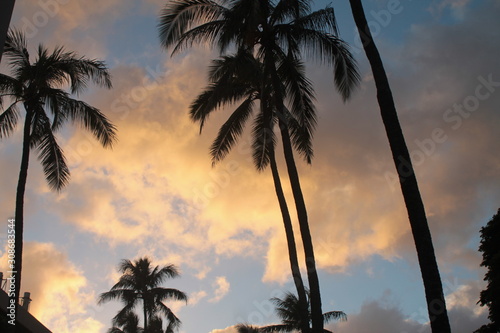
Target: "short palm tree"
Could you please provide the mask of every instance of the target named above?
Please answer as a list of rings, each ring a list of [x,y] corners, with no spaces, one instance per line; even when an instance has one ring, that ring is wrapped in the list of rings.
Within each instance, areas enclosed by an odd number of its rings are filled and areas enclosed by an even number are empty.
[[[177,289],[160,287],[160,286],[165,279],[178,277],[179,273],[177,269],[174,265],[165,266],[161,268],[158,266],[153,267],[149,258],[145,257],[136,260],[133,262],[129,260],[122,260],[119,266],[119,270],[122,274],[118,282],[112,287],[110,291],[102,293],[99,297],[98,303],[100,304],[113,300],[119,300],[125,305],[113,319],[113,323],[116,327],[129,315],[141,301],[144,319],[144,330],[148,332],[148,324],[159,314],[163,316],[168,320],[168,324],[171,329],[179,327],[181,323],[179,319],[164,302],[168,300],[176,300],[187,301],[188,297],[185,293]]]
[[[159,28],[162,45],[166,48],[173,47],[173,54],[195,43],[208,43],[217,47],[222,54],[231,47],[246,50],[255,55],[263,65],[264,77],[269,80],[269,88],[261,90],[264,95],[261,100],[272,104],[275,109],[274,115],[266,114],[259,120],[267,123],[277,118],[281,133],[287,168],[295,201],[306,260],[307,273],[311,294],[313,331],[321,333],[323,328],[320,291],[313,246],[306,209],[294,160],[290,134],[312,135],[310,129],[314,127],[314,116],[309,109],[302,107],[294,108],[300,113],[295,116],[303,128],[297,133],[290,132],[287,113],[284,102],[287,92],[279,74],[279,68],[301,63],[302,56],[312,58],[334,67],[334,80],[339,91],[345,99],[349,97],[353,87],[357,85],[359,78],[355,63],[347,47],[337,36],[337,29],[333,9],[329,7],[314,12],[310,11],[309,1],[299,0],[283,0],[275,2],[269,1],[239,0],[230,2],[209,0],[179,0],[168,2],[161,15]],[[301,99],[292,102],[300,107]],[[269,137],[266,142],[271,143],[273,138]]]
[[[311,325],[310,307],[308,309],[310,314],[305,319],[301,314],[298,299],[293,293],[287,293],[283,299],[277,298],[270,299],[276,304],[276,313],[281,319],[282,323],[280,324],[260,327],[259,331],[262,333],[266,333],[281,332],[279,333],[300,331],[304,321],[308,327]],[[332,321],[339,321],[347,320],[347,317],[345,313],[341,311],[330,311],[322,315],[323,322],[326,324]],[[322,332],[328,333],[332,333],[332,332],[324,328]]]
[[[61,46],[50,53],[43,45],[39,45],[36,60],[31,64],[25,36],[20,31],[10,30],[6,40],[4,54],[8,65],[12,70],[12,76],[0,74],[0,106],[3,110],[0,116],[0,140],[13,133],[19,121],[21,104],[25,112],[21,164],[16,196],[15,221],[15,243],[16,259],[15,263],[16,279],[15,303],[18,304],[22,270],[23,231],[24,225],[23,213],[24,199],[29,161],[30,149],[38,150],[38,157],[42,164],[46,179],[51,189],[59,191],[69,182],[69,172],[62,150],[58,144],[55,135],[67,121],[78,123],[91,132],[104,147],[111,147],[115,139],[115,128],[99,110],[82,101],[73,98],[73,94],[80,94],[88,85],[89,81],[100,86],[111,88],[111,81],[109,73],[103,62],[78,56],[72,52],[67,52]],[[70,93],[60,89],[66,85],[70,86]]]
[[[419,189],[416,176],[412,164],[411,159],[399,121],[392,93],[383,63],[370,31],[361,0],[350,0],[351,10],[367,57],[370,63],[377,91],[377,99],[389,142],[395,166],[399,177],[400,185],[407,210],[424,286],[431,328],[433,333],[447,333],[451,332],[446,306],[443,288],[424,205]]]
[[[235,326],[238,333],[278,333],[300,332],[305,323],[309,328],[311,324],[310,305],[308,301],[308,313],[306,317],[303,317],[298,298],[293,293],[287,293],[283,299],[277,298],[272,298],[271,300],[276,306],[276,311],[278,316],[282,320],[281,324],[259,327],[247,324],[239,324]],[[332,311],[323,314],[323,320],[325,324],[335,320],[339,321],[347,320],[347,317],[345,313],[341,311]],[[323,328],[323,333],[332,333],[332,331]]]

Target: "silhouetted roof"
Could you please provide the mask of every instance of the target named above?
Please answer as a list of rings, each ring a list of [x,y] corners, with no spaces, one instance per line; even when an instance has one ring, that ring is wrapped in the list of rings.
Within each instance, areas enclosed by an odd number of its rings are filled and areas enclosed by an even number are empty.
[[[48,329],[24,308],[18,305],[16,316],[17,321],[15,327],[15,333],[53,333]],[[6,312],[9,302],[9,298],[6,292],[0,289],[0,312],[3,318],[7,318],[6,316],[7,312]],[[0,325],[0,329],[3,333],[4,331]],[[7,328],[11,325],[7,323]]]

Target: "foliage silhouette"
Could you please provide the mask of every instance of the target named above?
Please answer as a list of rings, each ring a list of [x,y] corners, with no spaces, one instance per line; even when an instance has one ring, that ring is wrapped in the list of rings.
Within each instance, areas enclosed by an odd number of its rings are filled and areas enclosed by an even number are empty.
[[[282,322],[281,324],[264,326],[260,328],[260,331],[264,333],[281,332],[291,332],[298,331],[302,327],[304,322],[309,326],[311,325],[310,305],[309,298],[307,302],[308,306],[308,315],[305,319],[299,309],[298,297],[291,293],[287,293],[283,299],[277,298],[270,299],[276,304],[276,314],[280,317]],[[325,324],[335,320],[343,321],[348,319],[345,313],[341,311],[330,311],[322,315],[322,319]],[[323,332],[328,333],[332,333],[332,332],[323,328]],[[309,296],[309,292],[306,293]]]
[[[309,99],[312,93],[309,82],[303,86],[294,81],[283,81],[278,72],[286,68],[294,70],[291,72],[302,74],[302,58],[314,59],[334,67],[334,81],[343,98],[347,99],[358,82],[359,78],[355,63],[345,44],[337,36],[337,29],[333,9],[329,7],[311,13],[309,1],[295,0],[282,0],[275,3],[268,1],[241,0],[230,2],[206,0],[179,0],[168,2],[161,14],[159,28],[161,43],[166,48],[173,47],[173,54],[195,44],[208,44],[217,47],[222,55],[231,48],[246,51],[256,56],[263,65],[263,77],[269,80],[269,84],[262,87],[260,100],[262,112],[258,119],[271,129],[273,122],[277,120],[281,134],[287,168],[295,201],[306,260],[307,275],[311,293],[313,332],[321,332],[323,328],[320,289],[306,208],[293,155],[292,144],[310,162],[312,154],[311,138],[316,119]],[[274,132],[261,132],[259,145],[261,149],[256,157],[254,150],[254,160],[259,171],[265,168],[274,149]],[[234,126],[232,131],[226,131],[229,135],[225,137],[230,148],[235,139],[241,132],[241,128]],[[302,96],[308,98],[292,100],[290,111],[286,110],[284,103],[286,96]],[[241,110],[235,116],[245,117],[246,111],[251,105],[251,100],[247,99]],[[209,112],[195,114],[202,128]],[[295,133],[288,122],[291,118],[297,120],[300,126]],[[227,101],[218,102],[215,98],[209,108],[213,110]],[[232,117],[228,121],[240,121],[245,119]],[[219,149],[224,155],[227,149]],[[295,117],[287,117],[289,112]]]
[[[496,333],[500,332],[500,208],[484,228],[483,226],[480,231],[481,239],[479,251],[483,253],[483,259],[481,266],[488,269],[484,279],[488,284],[485,290],[481,291],[478,303],[482,306],[488,306],[490,323],[484,325],[474,332],[477,333]]]
[[[139,326],[139,319],[137,315],[133,312],[129,312],[125,317],[119,319],[115,322],[116,326],[114,326],[107,331],[107,333],[173,333],[174,331],[171,323],[168,324],[165,330],[163,330],[163,323],[162,319],[158,316],[153,316],[150,321],[148,329],[146,330]]]
[[[98,303],[102,304],[111,300],[119,300],[125,305],[113,319],[113,326],[122,326],[128,318],[141,299],[144,321],[144,329],[147,333],[149,329],[148,321],[158,320],[158,314],[164,316],[168,321],[168,328],[171,330],[178,328],[181,322],[168,306],[166,306],[163,302],[170,299],[183,301],[187,301],[188,297],[185,293],[177,289],[160,287],[161,284],[165,279],[178,277],[179,273],[176,267],[172,265],[165,266],[161,268],[158,266],[153,267],[149,258],[145,257],[137,259],[133,262],[125,259],[120,262],[119,271],[122,275],[117,283],[107,292],[102,293],[99,297]]]
[[[20,111],[18,104],[22,104],[26,114],[24,124],[22,154],[19,178],[17,187],[15,215],[15,270],[17,273],[15,279],[15,294],[13,298],[18,305],[21,283],[24,221],[23,210],[29,160],[30,149],[38,150],[38,157],[42,165],[46,179],[51,189],[59,191],[68,183],[70,174],[61,148],[58,144],[55,135],[68,120],[77,123],[91,132],[103,147],[111,147],[115,139],[115,128],[98,109],[72,97],[85,90],[90,82],[102,87],[111,88],[111,79],[105,64],[100,61],[81,57],[60,47],[51,52],[42,45],[38,46],[36,60],[31,62],[25,35],[18,30],[10,30],[5,41],[4,57],[12,72],[12,76],[0,74],[0,106],[4,110],[0,115],[0,140],[13,133],[19,121]],[[60,89],[66,85],[70,86],[70,93]],[[10,103],[4,108],[5,101]]]
[[[252,143],[254,163],[258,170],[262,170],[264,162],[270,164],[276,193],[283,219],[292,275],[305,314],[307,310],[305,287],[301,276],[291,218],[283,191],[274,153],[275,140],[273,127],[276,120],[263,121],[263,119],[276,117],[276,113],[272,109],[272,102],[260,100],[266,94],[262,91],[270,88],[266,87],[262,64],[247,51],[241,49],[236,55],[224,57],[212,62],[209,78],[209,85],[195,100],[191,106],[191,118],[195,121],[199,120],[201,129],[207,115],[216,109],[225,105],[233,105],[234,101],[243,100],[237,107],[221,128],[211,147],[212,160],[214,164],[225,158],[241,134],[251,115],[255,113],[256,104],[260,105],[259,111],[253,120]],[[291,126],[295,126],[296,132],[300,132],[298,121],[294,121],[293,115],[289,115]],[[310,328],[304,326],[303,331],[307,332]],[[306,100],[308,96],[298,97]],[[311,102],[310,108],[314,108]]]
[[[245,324],[238,324],[236,327],[238,333],[273,333],[280,332],[280,333],[301,331],[304,324],[309,327],[311,326],[311,319],[309,298],[307,299],[308,311],[306,318],[303,316],[297,296],[291,293],[286,293],[285,298],[272,298],[271,300],[276,306],[276,312],[281,320],[281,324],[271,325],[261,327]],[[345,313],[341,311],[332,311],[323,314],[322,317],[325,324],[335,320],[346,321],[347,317]],[[329,330],[323,329],[323,333],[333,333]],[[306,293],[309,297],[309,292]]]

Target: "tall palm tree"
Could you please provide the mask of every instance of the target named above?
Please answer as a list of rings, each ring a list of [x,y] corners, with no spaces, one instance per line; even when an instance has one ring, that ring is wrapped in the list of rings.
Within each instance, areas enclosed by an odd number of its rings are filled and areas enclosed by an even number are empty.
[[[23,232],[24,225],[23,212],[24,200],[29,160],[30,149],[38,150],[38,157],[43,167],[46,179],[51,189],[59,191],[68,183],[70,174],[62,150],[58,144],[55,135],[67,121],[78,123],[91,132],[104,147],[111,147],[115,139],[115,128],[99,110],[82,101],[73,98],[71,94],[77,94],[85,90],[89,82],[108,88],[112,87],[110,77],[104,62],[77,56],[74,52],[67,52],[60,46],[50,53],[43,45],[39,45],[36,60],[31,64],[25,36],[22,32],[11,30],[7,36],[4,54],[12,71],[12,76],[0,74],[0,107],[4,110],[0,115],[0,139],[9,136],[17,126],[20,115],[19,103],[23,106],[25,113],[21,164],[16,196],[15,221],[15,269],[16,273],[15,285],[16,289],[13,298],[18,305],[22,268]],[[70,93],[60,89],[69,84]],[[7,100],[10,104],[4,108],[3,105]]]
[[[153,267],[149,258],[146,257],[137,259],[133,262],[129,260],[122,260],[119,266],[119,270],[122,274],[118,282],[107,292],[102,293],[99,297],[98,303],[100,304],[113,300],[119,300],[125,305],[112,320],[116,326],[126,318],[141,301],[144,319],[144,330],[148,332],[148,320],[155,317],[158,313],[166,317],[169,323],[169,327],[176,328],[180,326],[181,322],[168,306],[166,306],[163,302],[170,299],[176,300],[187,301],[187,295],[178,289],[159,287],[165,279],[178,277],[179,273],[176,267],[172,265],[165,266],[161,268],[158,266]]]
[[[254,113],[256,101],[259,101],[259,113],[254,117],[253,130],[253,157],[256,168],[261,171],[270,164],[277,197],[282,215],[285,231],[292,275],[303,311],[307,313],[306,294],[304,284],[301,276],[291,218],[283,191],[274,153],[274,147],[276,142],[273,126],[274,121],[267,119],[269,114],[273,118],[272,103],[268,100],[264,100],[265,90],[269,90],[266,79],[263,75],[263,66],[248,51],[240,50],[237,54],[213,61],[209,77],[210,84],[195,100],[191,106],[191,119],[200,122],[200,132],[210,113],[225,105],[233,105],[236,100],[243,100],[221,128],[211,147],[212,164],[214,164],[225,158],[239,137],[250,115]],[[308,102],[308,108],[314,108],[310,95],[299,96],[303,93],[302,88],[291,92],[299,95],[294,98]],[[293,81],[306,85],[308,84],[303,75],[297,75]],[[302,146],[310,147],[310,137],[300,137]],[[300,129],[298,124],[295,120],[292,124],[298,133]],[[310,158],[311,149],[307,149],[304,153]],[[304,326],[302,332],[308,332],[310,327]],[[312,90],[308,88],[304,91],[309,94]]]
[[[395,164],[408,214],[424,285],[428,310],[432,331],[436,333],[446,333],[451,331],[447,313],[443,289],[424,206],[420,193],[410,156],[398,118],[389,82],[381,58],[370,31],[363,8],[361,0],[350,0],[352,12],[363,46],[371,67],[377,90],[377,98]]]
[[[271,101],[276,109],[275,114],[278,117],[287,167],[295,201],[305,255],[308,280],[311,291],[311,300],[313,323],[313,331],[320,333],[323,327],[319,281],[317,273],[312,240],[309,228],[307,213],[294,160],[289,128],[287,113],[284,106],[284,100],[287,93],[284,89],[293,87],[293,84],[282,84],[278,72],[280,67],[298,63],[302,57],[309,57],[334,66],[334,80],[338,89],[344,98],[348,98],[353,87],[357,85],[359,78],[354,61],[346,46],[337,36],[337,30],[333,9],[329,7],[314,12],[310,11],[309,1],[300,0],[282,0],[275,3],[270,1],[239,0],[230,2],[211,0],[180,0],[167,3],[161,15],[159,28],[162,45],[166,48],[173,47],[173,54],[195,43],[208,43],[217,47],[222,54],[231,47],[238,49],[245,49],[254,53],[263,65],[264,77],[269,79],[271,89],[263,90],[264,95],[261,100]],[[299,112],[297,119],[305,127],[293,135],[312,135],[309,130],[315,119],[307,108],[293,108]],[[275,118],[268,114],[260,121],[271,121]],[[296,106],[302,104],[299,100],[292,103]]]

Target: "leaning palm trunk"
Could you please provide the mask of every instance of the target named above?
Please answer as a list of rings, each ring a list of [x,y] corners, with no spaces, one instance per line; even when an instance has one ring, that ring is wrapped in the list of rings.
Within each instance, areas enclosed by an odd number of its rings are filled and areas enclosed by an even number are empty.
[[[306,262],[306,268],[308,279],[310,292],[311,314],[312,333],[323,333],[323,323],[320,288],[316,266],[313,245],[308,220],[306,207],[301,188],[298,174],[293,155],[293,150],[291,142],[287,120],[285,116],[284,95],[281,82],[277,74],[273,52],[265,53],[264,61],[265,67],[273,82],[275,97],[274,95],[277,111],[278,122],[281,134],[285,160],[295,203]]]
[[[319,333],[323,332],[323,319],[321,307],[321,298],[319,281],[316,266],[312,239],[309,227],[306,207],[301,188],[298,174],[294,160],[292,146],[287,126],[281,118],[279,122],[282,139],[284,154],[290,181],[295,202],[300,229],[306,260],[306,266],[310,292],[312,333]]]
[[[30,150],[31,123],[33,114],[28,108],[27,110],[23,133],[23,145],[20,170],[16,194],[15,223],[15,262],[14,266],[15,282],[15,294],[9,299],[10,303],[13,298],[17,307],[19,301],[21,286],[22,263],[23,247],[23,242],[24,216],[23,212],[24,208],[24,198],[27,178]]]
[[[306,318],[308,318],[308,310],[307,297],[300,271],[294,234],[291,220],[285,197],[283,192],[276,162],[275,156],[273,150],[270,160],[270,165],[273,177],[276,193],[279,203],[284,225],[288,248],[289,258],[292,275],[297,290],[298,300],[300,305],[302,318],[304,318],[303,322],[302,333],[306,333],[309,332],[310,328],[307,322]]]
[[[319,280],[316,267],[313,245],[308,221],[307,212],[293,155],[293,150],[289,133],[288,122],[285,115],[284,94],[282,89],[282,85],[277,73],[273,52],[267,52],[264,57],[265,70],[270,76],[273,83],[275,96],[275,106],[277,110],[278,123],[281,134],[285,160],[295,203],[306,262],[306,268],[308,279],[310,292],[311,314],[312,333],[323,333],[323,321]]]
[[[351,8],[363,45],[366,54],[371,66],[377,90],[377,97],[383,121],[389,141],[394,161],[399,177],[400,183],[408,214],[424,285],[425,292],[432,333],[446,333],[451,331],[448,318],[442,284],[437,263],[424,207],[409,154],[398,118],[392,94],[384,67],[368,26],[362,5],[361,0],[350,0]]]

